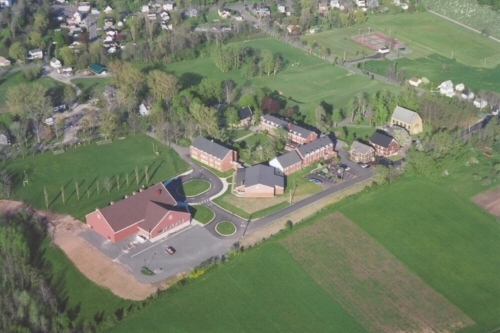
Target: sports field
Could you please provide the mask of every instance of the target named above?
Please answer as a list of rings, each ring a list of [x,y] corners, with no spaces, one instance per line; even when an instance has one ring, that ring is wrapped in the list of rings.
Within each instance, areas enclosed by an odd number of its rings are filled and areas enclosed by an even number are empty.
[[[145,135],[138,135],[103,145],[90,144],[74,148],[69,148],[66,152],[56,155],[49,151],[33,156],[3,162],[2,168],[6,168],[14,181],[15,186],[13,199],[25,201],[37,208],[45,209],[44,187],[46,188],[49,205],[49,210],[62,213],[67,213],[78,219],[82,220],[86,214],[98,207],[107,206],[111,200],[120,200],[124,195],[138,190],[141,186],[167,180],[172,177],[188,170],[188,166],[178,155],[174,150]],[[159,156],[155,155],[153,151],[153,143],[158,147]],[[28,180],[27,186],[23,186],[26,172]],[[109,180],[109,193],[105,186],[106,180]],[[64,204],[60,187],[64,188]],[[77,191],[75,181],[78,185],[80,200]],[[136,182],[136,166],[138,178]]]
[[[335,109],[346,106],[350,99],[360,92],[366,92],[370,93],[387,88],[392,91],[399,91],[398,87],[385,84],[356,75],[350,73],[314,56],[309,55],[303,51],[271,38],[265,38],[236,43],[238,45],[263,50],[267,49],[275,53],[281,54],[284,59],[284,70],[276,75],[266,76],[258,76],[251,79],[246,79],[239,70],[223,73],[215,67],[212,60],[208,57],[174,63],[165,66],[165,70],[174,74],[180,78],[180,82],[184,87],[199,83],[203,77],[219,80],[232,79],[237,83],[239,88],[246,86],[264,88],[281,91],[284,97],[291,97],[294,101],[288,100],[288,106],[298,106],[301,113],[306,114],[309,123],[315,123],[313,108],[323,101],[333,105]],[[300,67],[291,65],[300,62]]]

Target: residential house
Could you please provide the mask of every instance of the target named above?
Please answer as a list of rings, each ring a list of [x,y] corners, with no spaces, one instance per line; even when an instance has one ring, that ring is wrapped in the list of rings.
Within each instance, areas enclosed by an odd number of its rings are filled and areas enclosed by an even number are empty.
[[[390,121],[391,126],[399,126],[405,128],[411,136],[412,135],[417,134],[423,131],[423,125],[422,120],[418,113],[399,106],[396,107],[391,118],[391,123]]]
[[[228,8],[219,8],[218,10],[218,14],[221,18],[226,19],[229,17],[231,17],[231,10]]]
[[[170,16],[168,12],[164,11],[163,10],[160,14],[160,18],[162,22],[166,22],[166,21],[170,20]]]
[[[35,59],[43,59],[43,51],[40,49],[35,49],[33,50],[29,50],[28,53],[28,59],[32,60]]]
[[[340,0],[330,0],[330,7],[333,8],[341,10],[345,9],[344,8],[344,6],[340,4]]]
[[[318,14],[322,16],[325,16],[327,13],[329,9],[329,6],[327,2],[320,2],[318,5]]]
[[[103,208],[98,208],[94,211],[86,215],[86,221],[88,226],[93,230],[105,238],[115,243],[119,242],[136,234],[140,235],[153,242],[163,238],[171,234],[189,226],[191,223],[191,216],[186,206],[180,206],[163,184],[159,183],[149,188],[125,197],[126,198]]]
[[[261,130],[266,130],[271,133],[275,130],[281,127],[285,129],[288,133],[290,141],[300,144],[305,144],[313,141],[317,139],[317,134],[313,131],[304,128],[271,115],[263,115],[261,118]]]
[[[292,35],[300,35],[301,31],[301,29],[299,25],[288,25],[287,28],[286,27],[288,33]]]
[[[90,11],[91,7],[89,2],[80,2],[78,8],[77,8],[79,12],[84,13],[88,13]]]
[[[110,8],[109,4],[104,10],[105,13],[108,14],[112,13],[113,10],[111,6]]]
[[[141,12],[144,13],[149,13],[150,8],[149,5],[143,5],[141,8]]]
[[[8,130],[3,129],[0,129],[0,145],[10,145],[10,132],[9,134]]]
[[[139,107],[139,111],[138,111],[141,116],[149,116],[151,111],[152,107],[151,103],[147,101],[143,101],[140,105]]]
[[[280,14],[281,13],[285,14],[286,12],[286,5],[284,4],[278,4],[277,6],[277,10]]]
[[[4,67],[9,66],[11,65],[11,61],[5,58],[0,56],[0,67]]]
[[[469,101],[474,99],[475,95],[472,91],[466,88],[462,91],[461,96],[462,98]]]
[[[262,17],[271,15],[271,13],[270,9],[267,5],[262,3],[263,4],[254,4],[254,6],[252,10],[255,15]]]
[[[94,73],[99,75],[103,75],[107,74],[108,70],[106,67],[96,63],[94,63],[89,66],[89,70]]]
[[[252,123],[253,117],[253,113],[250,107],[246,107],[238,110],[238,114],[240,121],[240,122],[239,126],[244,127],[249,127]]]
[[[488,105],[487,101],[481,98],[478,98],[474,100],[473,103],[474,106],[480,109],[482,109]]]
[[[418,87],[422,82],[421,78],[413,77],[408,81],[411,86],[413,86]]]
[[[353,161],[357,163],[367,163],[375,161],[375,152],[374,148],[368,145],[362,143],[358,141],[354,141],[349,151],[349,158]]]
[[[369,140],[369,142],[375,150],[378,156],[382,156],[387,157],[398,153],[399,149],[399,145],[394,138],[386,133],[380,131],[376,131]]]
[[[365,8],[366,6],[366,1],[364,0],[355,0],[356,6],[359,8]]]
[[[163,9],[167,11],[169,11],[174,10],[175,6],[175,3],[172,1],[168,1],[163,4]]]
[[[438,87],[440,94],[444,95],[448,97],[452,97],[455,96],[455,92],[454,88],[453,83],[451,80],[447,80],[447,81],[442,82]]]
[[[62,68],[62,64],[61,63],[58,59],[54,58],[53,57],[50,61],[50,66],[53,68],[57,69]]]
[[[296,150],[294,150],[277,157],[276,157],[269,161],[269,165],[276,168],[286,175],[291,174],[302,169],[302,160],[300,156]]]
[[[455,91],[458,93],[462,93],[464,91],[465,87],[466,86],[462,83],[458,84],[455,87]]]
[[[236,181],[234,187],[234,189],[237,193],[246,197],[272,197],[284,193],[285,185],[285,175],[278,169],[272,166],[260,165],[256,165],[248,168],[239,168],[236,173]]]
[[[304,145],[299,146],[296,150],[299,154],[302,160],[302,168],[310,165],[323,159],[327,160],[337,155],[334,149],[334,144],[331,138],[327,136],[323,136],[323,137]]]
[[[195,139],[190,147],[190,157],[222,172],[227,171],[237,166],[237,152],[227,148],[211,140],[199,136]]]

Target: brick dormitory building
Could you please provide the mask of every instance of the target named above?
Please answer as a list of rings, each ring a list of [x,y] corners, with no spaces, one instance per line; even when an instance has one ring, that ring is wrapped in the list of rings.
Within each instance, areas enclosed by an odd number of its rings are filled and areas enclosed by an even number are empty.
[[[190,157],[215,169],[223,172],[237,167],[237,152],[200,136],[195,139],[190,147]]]

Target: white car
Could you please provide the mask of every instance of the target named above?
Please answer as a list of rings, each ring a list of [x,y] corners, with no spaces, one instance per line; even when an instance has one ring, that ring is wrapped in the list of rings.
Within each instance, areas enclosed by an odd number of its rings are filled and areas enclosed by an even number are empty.
[[[142,235],[137,235],[136,237],[136,241],[140,243],[145,243],[147,241],[146,237],[145,237]]]

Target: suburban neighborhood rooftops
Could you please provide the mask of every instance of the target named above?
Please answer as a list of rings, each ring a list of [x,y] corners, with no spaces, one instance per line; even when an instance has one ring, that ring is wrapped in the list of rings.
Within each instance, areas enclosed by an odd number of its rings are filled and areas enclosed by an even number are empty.
[[[307,144],[298,147],[297,149],[302,156],[304,157],[311,153],[312,153],[320,149],[334,144],[331,138],[327,136],[318,139]]]
[[[351,149],[355,150],[357,152],[362,154],[366,154],[373,150],[373,148],[372,147],[362,143],[358,141],[354,141],[352,145],[351,144]]]
[[[284,188],[285,182],[284,174],[276,168],[270,166],[262,165],[256,165],[243,170],[245,170],[245,186],[247,187],[260,184],[265,185],[271,187],[275,187],[275,186]]]
[[[393,139],[393,137],[379,131],[377,131],[371,136],[370,141],[370,142],[376,145],[386,148],[388,148]]]
[[[278,157],[275,158],[282,167],[284,169],[291,166],[301,162],[302,160],[296,150],[292,151]]]
[[[197,149],[202,151],[219,159],[224,159],[231,150],[219,144],[207,139],[200,136],[193,141],[193,142],[192,146]]]
[[[251,109],[250,107],[246,107],[238,110],[238,114],[240,121],[242,121],[252,117],[253,114]]]
[[[279,127],[280,126],[286,129],[288,129],[288,124],[290,124],[286,121],[268,114],[267,115],[263,115],[262,118],[263,121],[270,124],[275,127]]]
[[[408,109],[398,106],[396,106],[392,116],[394,119],[400,121],[404,123],[411,124],[415,118],[415,117],[419,117],[417,113]]]
[[[148,225],[153,223],[152,219],[159,214],[160,209],[166,212],[166,210],[178,210],[173,207],[177,205],[176,201],[164,186],[160,183],[135,194],[131,195],[124,199],[101,209],[98,209],[113,230],[117,232],[139,222],[144,221],[148,218],[152,222],[146,222]],[[150,205],[151,201],[155,205]],[[160,222],[157,219],[156,223]]]

